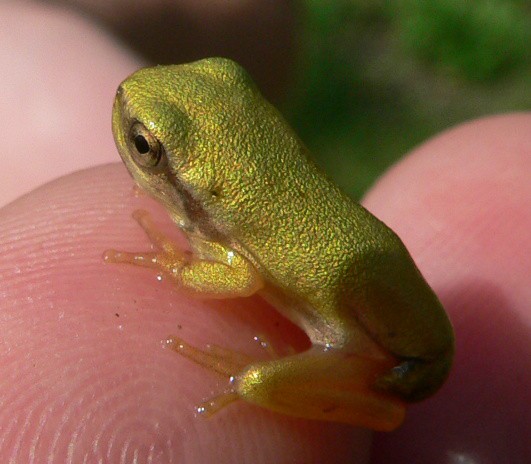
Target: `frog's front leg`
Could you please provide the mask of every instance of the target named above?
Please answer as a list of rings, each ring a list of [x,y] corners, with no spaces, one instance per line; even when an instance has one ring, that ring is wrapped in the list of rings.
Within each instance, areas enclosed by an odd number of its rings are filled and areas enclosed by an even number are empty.
[[[213,298],[224,298],[250,296],[263,287],[263,281],[251,263],[241,255],[220,243],[207,241],[194,236],[192,243],[193,253],[185,252],[155,226],[148,212],[141,210],[133,212],[133,217],[144,230],[153,244],[159,250],[152,252],[133,253],[113,250],[107,250],[104,254],[105,262],[124,263],[155,269],[169,277],[182,289],[204,297]]]
[[[300,418],[347,423],[380,431],[389,431],[395,429],[403,422],[405,415],[405,403],[397,398],[373,389],[375,380],[389,370],[393,363],[390,359],[375,359],[341,351],[316,346],[305,352],[269,361],[253,361],[243,354],[216,347],[201,350],[176,337],[171,337],[169,343],[175,351],[200,365],[231,379],[230,389],[202,404],[197,409],[209,416],[237,399],[242,399],[270,410]]]

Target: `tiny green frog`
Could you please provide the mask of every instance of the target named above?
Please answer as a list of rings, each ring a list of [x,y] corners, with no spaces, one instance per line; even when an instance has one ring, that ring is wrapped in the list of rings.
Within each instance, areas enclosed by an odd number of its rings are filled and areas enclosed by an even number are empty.
[[[448,375],[454,352],[453,330],[445,312],[434,292],[427,284],[397,234],[346,195],[312,161],[306,148],[276,109],[264,99],[247,73],[236,62],[221,58],[211,58],[188,64],[141,69],[126,79],[117,90],[112,117],[114,138],[124,163],[139,186],[160,202],[189,240],[192,252],[185,252],[156,228],[147,212],[139,211],[133,214],[157,248],[154,252],[132,253],[108,250],[105,260],[153,268],[169,277],[183,291],[207,298],[229,298],[259,294],[306,333],[313,346],[307,351],[260,361],[224,348],[198,349],[175,337],[170,340],[174,350],[199,364],[231,378],[227,389],[202,409],[211,414],[237,398],[294,417],[347,423],[377,430],[393,430],[404,420],[406,403],[424,399],[438,390]]]

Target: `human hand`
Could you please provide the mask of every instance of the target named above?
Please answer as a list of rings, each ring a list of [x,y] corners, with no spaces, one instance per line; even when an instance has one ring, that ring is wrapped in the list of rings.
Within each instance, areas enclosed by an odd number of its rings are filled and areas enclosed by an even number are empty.
[[[375,437],[373,463],[514,463],[528,462],[531,457],[528,438],[531,419],[529,362],[531,358],[530,327],[531,313],[530,268],[531,185],[528,178],[531,168],[531,113],[490,117],[461,125],[425,143],[387,173],[367,195],[364,204],[399,234],[427,279],[441,299],[454,325],[456,336],[456,354],[454,366],[447,384],[432,398],[410,408],[405,425],[394,433]]]
[[[102,264],[101,253],[111,245],[138,250],[148,243],[129,215],[136,207],[148,208],[170,231],[174,231],[161,209],[148,199],[131,196],[131,181],[120,164],[92,169],[61,178],[0,210],[0,284],[3,337],[0,354],[2,413],[0,417],[0,457],[25,462],[33,455],[38,463],[53,455],[57,463],[86,456],[89,461],[130,462],[136,453],[141,463],[151,457],[154,462],[294,462],[337,462],[368,461],[368,433],[339,425],[295,420],[239,403],[209,420],[194,417],[193,405],[221,387],[224,381],[161,348],[161,340],[174,331],[196,345],[213,342],[261,355],[251,338],[263,332],[278,346],[296,344],[300,334],[259,300],[211,303],[189,299],[143,270]],[[529,357],[526,273],[523,249],[529,242],[514,236],[520,224],[531,223],[524,199],[530,195],[525,176],[530,157],[530,116],[514,115],[467,124],[426,144],[390,172],[367,197],[366,205],[401,235],[422,270],[441,297],[456,326],[458,340],[456,366],[447,386],[434,398],[411,408],[404,427],[395,433],[377,436],[373,462],[445,462],[460,462],[458,453],[481,462],[519,461],[525,451],[524,432],[530,416],[520,413],[529,400],[517,377],[527,375],[523,365]],[[108,112],[117,83],[138,65],[111,42],[89,34],[78,46],[92,39],[98,66],[73,67],[74,76],[62,74],[57,86],[66,90],[75,84],[82,91],[51,115],[52,121],[71,121],[70,125],[56,124],[44,131],[29,118],[9,127],[9,151],[24,159],[24,181],[38,185],[44,179],[29,177],[40,161],[50,179],[61,174],[55,160],[69,157],[80,167],[118,159],[111,138]],[[95,100],[90,89],[94,85],[103,90]],[[57,71],[58,63],[47,61],[51,71]],[[106,73],[93,75],[93,70],[104,69]],[[86,105],[79,104],[86,90]],[[27,106],[20,104],[21,118]],[[40,79],[53,75],[44,71]],[[511,432],[513,443],[505,438]]]

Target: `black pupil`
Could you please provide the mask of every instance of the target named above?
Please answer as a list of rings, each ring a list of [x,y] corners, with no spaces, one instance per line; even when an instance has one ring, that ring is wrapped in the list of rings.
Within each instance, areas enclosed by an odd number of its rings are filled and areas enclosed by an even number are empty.
[[[149,152],[150,151],[150,147],[148,142],[145,137],[144,138],[142,135],[138,135],[134,137],[134,142],[136,150],[141,154],[145,154]]]

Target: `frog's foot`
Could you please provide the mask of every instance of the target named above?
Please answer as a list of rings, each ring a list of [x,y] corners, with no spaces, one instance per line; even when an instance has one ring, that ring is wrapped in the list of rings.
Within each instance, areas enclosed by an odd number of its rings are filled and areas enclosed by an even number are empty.
[[[207,345],[206,349],[202,350],[191,345],[178,337],[170,336],[167,340],[167,345],[176,352],[198,364],[223,376],[230,377],[241,370],[246,366],[252,363],[254,359],[248,355],[221,347],[217,345]]]
[[[103,256],[106,262],[117,263],[123,263],[155,269],[175,276],[189,260],[187,254],[174,242],[156,227],[149,213],[143,210],[138,210],[133,213],[133,217],[142,228],[152,243],[160,251],[133,253],[111,249],[106,251]]]
[[[223,393],[207,400],[196,407],[196,410],[205,417],[209,417],[226,406],[240,398],[233,386],[234,378],[234,374],[239,372],[255,360],[247,355],[239,352],[223,348],[217,345],[207,345],[205,350],[198,349],[178,337],[172,336],[167,339],[167,345],[172,349],[181,355],[200,365],[225,377],[229,378],[230,387]]]
[[[391,360],[379,360],[333,350],[325,351],[321,348],[315,347],[306,352],[268,361],[257,361],[244,354],[213,346],[205,350],[198,349],[177,338],[172,338],[170,344],[172,349],[196,363],[230,379],[230,388],[220,395],[201,404],[197,409],[208,417],[239,398],[274,411],[296,417],[346,423],[382,431],[393,430],[401,424],[405,416],[405,403],[395,397],[375,391],[372,387],[377,379],[391,368]]]
[[[218,345],[207,345],[205,350],[199,349],[189,344],[177,336],[172,336],[167,339],[167,345],[176,352],[196,363],[229,379],[230,386],[224,392],[201,403],[195,409],[205,417],[209,417],[236,400],[240,399],[240,396],[235,389],[233,384],[235,380],[234,374],[243,370],[257,360],[243,353],[224,348]],[[274,359],[278,358],[279,354],[275,349],[267,337],[263,335],[258,335],[253,338],[269,356]],[[292,347],[288,347],[288,352],[291,354],[295,352]]]
[[[178,245],[157,228],[147,212],[139,210],[132,214],[134,218],[144,230],[156,249],[154,252],[134,253],[112,250],[105,251],[103,258],[106,262],[131,264],[154,269],[162,273],[183,290],[204,298],[229,298],[250,296],[262,288],[264,284],[261,276],[251,262],[231,248],[221,243],[207,240],[197,236],[187,236],[192,251],[186,252]]]

